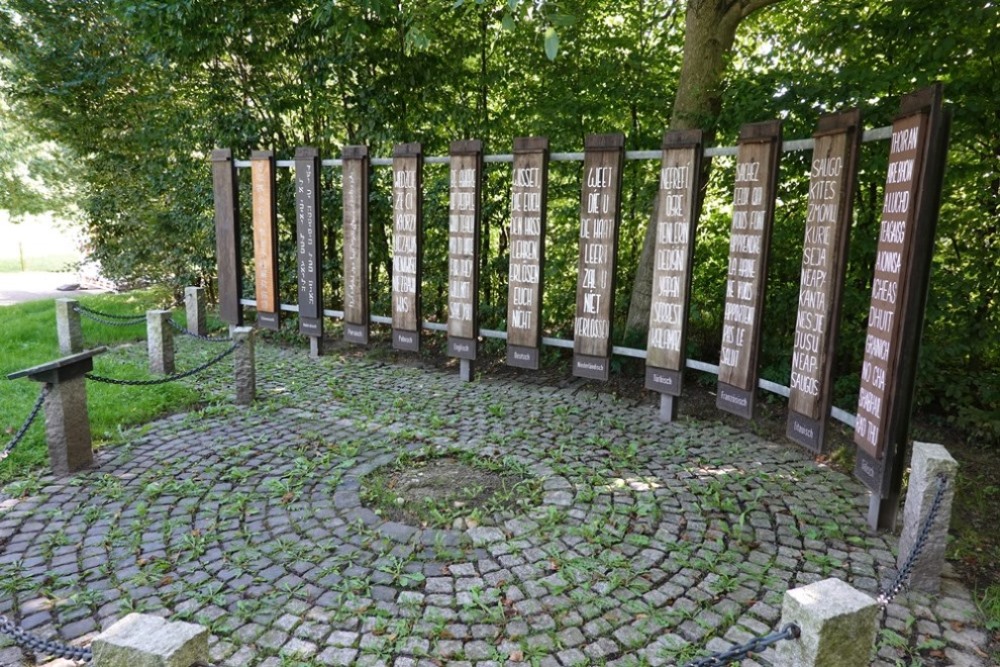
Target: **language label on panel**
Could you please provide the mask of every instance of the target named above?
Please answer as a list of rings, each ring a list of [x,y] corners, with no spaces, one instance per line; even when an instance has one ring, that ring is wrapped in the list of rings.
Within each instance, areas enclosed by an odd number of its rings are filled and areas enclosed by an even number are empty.
[[[810,180],[800,277],[800,288],[791,366],[787,437],[814,452],[823,451],[826,420],[830,408],[832,363],[836,340],[837,322],[847,256],[846,252],[851,223],[851,204],[854,188],[858,144],[860,140],[860,111],[854,110],[820,119],[809,172]]]
[[[618,230],[620,218],[620,194],[624,153],[624,135],[619,134],[588,135],[585,142],[584,172],[581,193],[581,216],[576,313],[574,323],[574,351],[573,374],[582,377],[607,380],[609,376],[611,349],[611,324],[614,311],[615,277],[617,262]]]
[[[322,273],[323,239],[320,212],[319,171],[320,159],[318,149],[300,146],[295,153],[295,184],[296,244],[298,272],[299,331],[303,334],[315,337],[323,337]]]
[[[257,324],[262,328],[276,330],[280,329],[280,315],[278,301],[277,233],[275,185],[275,173],[274,154],[270,151],[254,151],[251,156],[251,176],[256,308],[257,314]]]
[[[367,146],[345,146],[342,153],[343,163],[342,177],[343,199],[343,245],[344,339],[357,344],[368,344],[370,325],[368,290],[368,183],[369,161]]]
[[[507,328],[507,364],[513,366],[532,369],[539,369],[539,350],[541,342],[541,307],[543,294],[548,170],[548,139],[541,137],[515,138],[512,177],[511,212],[509,232],[510,244],[508,287]]]
[[[684,349],[695,235],[699,207],[698,188],[702,147],[702,131],[668,132],[664,138],[657,200],[654,209],[655,240],[650,315],[647,343],[646,374],[645,388],[679,397],[682,386],[682,374],[686,357]]]
[[[479,235],[480,228],[482,163],[482,142],[477,140],[453,141],[450,148],[449,192],[448,313],[448,355],[462,359],[475,360],[477,351],[478,319]]]
[[[758,373],[757,364],[768,260],[781,136],[781,126],[779,120],[742,126],[739,140],[733,196],[732,219],[723,322],[717,407],[746,418],[752,417]]]
[[[392,263],[392,311],[393,345],[395,349],[418,351],[420,346],[421,306],[420,302],[422,249],[422,156],[420,143],[399,144],[394,149],[392,198],[393,216]]]

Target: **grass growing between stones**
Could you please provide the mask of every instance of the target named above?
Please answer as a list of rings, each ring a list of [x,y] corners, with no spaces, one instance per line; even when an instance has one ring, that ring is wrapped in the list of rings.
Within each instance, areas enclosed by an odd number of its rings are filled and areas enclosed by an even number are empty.
[[[394,521],[424,527],[465,529],[483,525],[496,525],[513,512],[521,511],[539,503],[543,482],[530,476],[525,467],[509,457],[493,458],[478,456],[467,452],[455,451],[432,454],[424,452],[402,454],[393,464],[370,473],[362,482],[361,497],[377,514]]]
[[[5,376],[13,372],[60,358],[56,333],[54,300],[48,299],[0,308],[0,448],[6,445],[27,418],[41,389],[41,384],[25,379],[7,380]],[[203,395],[188,386],[175,383],[146,387],[125,387],[89,382],[87,388],[89,413],[93,440],[97,445],[120,442],[122,427],[145,423],[169,413],[183,410],[203,400]],[[95,359],[95,373],[116,378],[144,379],[149,377],[145,344],[145,324],[116,328],[83,318],[82,323],[85,349],[105,345],[112,349]],[[22,441],[7,460],[0,462],[0,486],[17,478],[28,484],[30,476],[49,465],[44,430],[44,415],[40,414]],[[109,294],[80,297],[80,303],[94,310],[115,315],[141,315],[150,309],[169,308],[172,296],[164,289],[149,289],[120,294]],[[198,341],[193,346],[177,338],[177,367],[184,370],[219,352],[218,346]],[[184,323],[184,312],[175,312],[177,323]]]

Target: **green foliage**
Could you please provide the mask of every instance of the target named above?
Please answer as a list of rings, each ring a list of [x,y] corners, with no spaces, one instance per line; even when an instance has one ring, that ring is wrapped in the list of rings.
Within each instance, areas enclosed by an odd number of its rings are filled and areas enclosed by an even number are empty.
[[[15,154],[45,183],[64,182],[68,155],[97,258],[111,277],[211,286],[215,270],[209,150],[225,145],[244,158],[254,149],[271,149],[284,159],[299,145],[317,145],[324,157],[336,157],[344,144],[367,144],[376,156],[389,155],[395,142],[421,141],[427,155],[444,155],[453,139],[482,138],[488,153],[508,153],[514,136],[547,135],[554,151],[581,151],[585,133],[625,132],[629,149],[655,148],[670,117],[684,43],[684,3],[489,0],[442,2],[256,0],[11,0],[0,8],[0,156]],[[866,128],[890,124],[902,94],[942,79],[954,119],[916,394],[918,408],[960,428],[969,437],[995,443],[1000,439],[1000,350],[1000,126],[996,112],[1000,78],[993,55],[1000,47],[999,8],[983,0],[829,1],[778,2],[742,22],[727,70],[721,113],[703,120],[722,144],[733,143],[741,123],[780,117],[786,138],[809,137],[820,114],[859,105]],[[764,377],[786,384],[798,291],[808,152],[783,156],[760,358]],[[862,149],[835,377],[837,405],[855,408],[887,154],[883,142]],[[688,355],[708,362],[718,358],[731,206],[731,161],[715,159],[697,239]],[[576,287],[580,165],[556,161],[551,165],[544,322],[547,335],[570,335]],[[509,169],[489,164],[485,176],[480,309],[483,327],[502,328],[506,322]],[[615,330],[621,333],[655,186],[655,162],[629,162],[625,170]],[[446,315],[447,186],[443,169],[427,165],[424,293],[427,318],[441,320]],[[387,169],[371,170],[371,298],[374,313],[389,312],[391,210]],[[327,225],[324,296],[328,308],[342,306],[339,173],[324,170],[323,212]],[[290,173],[278,171],[280,290],[284,301],[295,301],[294,196]],[[38,189],[27,191],[6,158],[0,166],[0,197],[25,210],[50,203]],[[246,290],[252,286],[252,243],[245,233]],[[250,220],[248,178],[241,179],[243,221]]]

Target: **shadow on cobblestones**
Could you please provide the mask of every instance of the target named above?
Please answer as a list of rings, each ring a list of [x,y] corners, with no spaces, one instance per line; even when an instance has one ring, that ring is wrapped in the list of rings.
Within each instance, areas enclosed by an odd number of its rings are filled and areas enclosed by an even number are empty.
[[[0,502],[0,611],[41,635],[82,643],[123,615],[137,610],[205,624],[212,630],[212,658],[221,665],[607,665],[675,664],[776,629],[784,590],[834,575],[873,595],[894,570],[895,537],[869,534],[865,525],[866,495],[852,478],[814,462],[793,447],[766,441],[723,424],[686,420],[666,425],[656,420],[656,408],[582,390],[490,380],[467,384],[440,372],[335,358],[310,361],[303,352],[263,346],[258,352],[261,402],[249,409],[223,405],[165,419],[134,433],[125,447],[103,452],[99,469],[64,480],[42,479]],[[457,530],[391,521],[361,504],[361,481],[405,455],[439,450],[486,458],[508,456],[543,485],[538,504],[504,511],[492,524]],[[890,606],[876,664],[979,664],[986,639],[969,593],[949,578],[936,599],[912,593]],[[0,643],[0,664],[35,664],[19,650]],[[224,391],[226,370],[198,380],[207,391]],[[772,648],[747,664],[769,665]]]

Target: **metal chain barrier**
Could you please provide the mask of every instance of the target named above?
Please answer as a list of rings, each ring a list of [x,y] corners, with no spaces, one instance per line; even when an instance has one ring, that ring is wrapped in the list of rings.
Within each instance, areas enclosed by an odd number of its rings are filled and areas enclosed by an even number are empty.
[[[136,316],[128,316],[105,313],[88,308],[82,305],[77,305],[74,309],[76,312],[96,322],[109,326],[133,326],[137,324],[146,322],[146,315]]]
[[[20,428],[15,434],[10,442],[5,447],[2,453],[0,453],[0,461],[4,460],[11,454],[14,449],[21,441],[36,418],[51,388],[50,383],[45,383],[42,387],[40,394],[27,418]]]
[[[883,609],[887,608],[897,594],[902,591],[906,584],[911,572],[925,545],[943,498],[947,485],[947,478],[943,475],[939,475],[937,489],[926,518],[919,532],[913,548],[906,561],[896,575],[889,587],[879,591],[877,602]]]
[[[180,333],[207,342],[217,343],[230,342],[232,338],[226,337],[213,337],[197,334],[190,331],[175,321],[171,317],[167,320],[171,327]]]
[[[11,621],[6,616],[0,615],[0,633],[7,635],[18,645],[38,653],[59,658],[86,662],[90,662],[92,658],[91,649],[72,646],[53,641],[45,640],[29,633]]]
[[[162,384],[192,376],[203,371],[224,359],[226,357],[234,352],[242,343],[233,343],[229,348],[203,364],[187,371],[170,375],[165,377],[148,380],[131,380],[110,378],[90,373],[84,375],[87,379],[108,384],[127,386],[149,386]]]
[[[798,639],[802,632],[797,624],[789,623],[779,631],[762,637],[756,637],[746,643],[687,663],[685,667],[718,667],[746,659],[752,654],[758,653],[778,642],[784,640]]]

